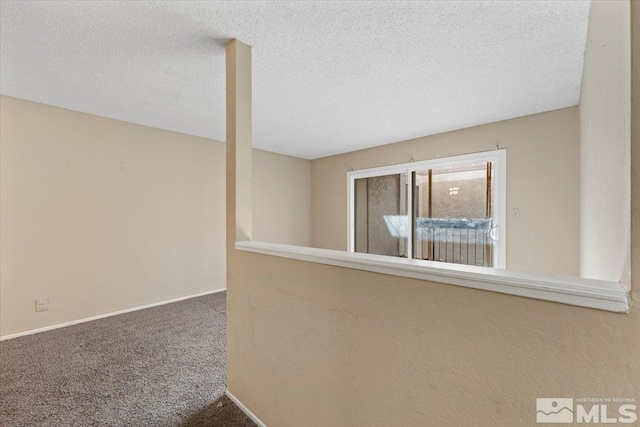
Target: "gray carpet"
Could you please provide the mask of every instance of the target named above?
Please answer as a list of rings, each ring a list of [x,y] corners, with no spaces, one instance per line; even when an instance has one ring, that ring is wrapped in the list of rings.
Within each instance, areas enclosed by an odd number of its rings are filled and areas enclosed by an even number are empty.
[[[226,363],[226,312],[225,293],[223,292],[6,341],[0,343],[0,426],[202,426],[243,427],[256,426],[224,395]]]

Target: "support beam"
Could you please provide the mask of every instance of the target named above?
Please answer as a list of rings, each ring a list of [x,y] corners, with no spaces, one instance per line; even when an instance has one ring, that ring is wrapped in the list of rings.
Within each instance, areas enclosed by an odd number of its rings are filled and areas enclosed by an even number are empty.
[[[245,254],[235,249],[235,242],[249,242],[252,237],[252,154],[251,127],[252,106],[251,83],[251,47],[235,39],[229,42],[226,47],[226,113],[227,117],[226,160],[226,210],[227,214],[226,233],[227,333],[227,394],[236,396],[246,402],[251,402],[243,392],[241,344],[247,335],[244,329],[250,310],[246,303],[246,277],[243,281],[242,273],[247,271],[248,265]],[[259,420],[249,413],[253,420],[259,424]]]
[[[235,241],[250,241],[252,232],[251,180],[252,166],[251,115],[251,47],[235,39],[229,42],[226,47],[226,178],[227,230],[227,260],[234,250]]]

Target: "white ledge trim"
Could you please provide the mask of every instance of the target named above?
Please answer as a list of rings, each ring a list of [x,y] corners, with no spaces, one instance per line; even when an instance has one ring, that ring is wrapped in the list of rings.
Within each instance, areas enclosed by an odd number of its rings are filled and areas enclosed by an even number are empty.
[[[448,264],[436,262],[324,249],[251,241],[243,241],[234,243],[237,250],[335,266],[454,285],[562,303],[572,305],[625,313],[629,311],[629,293],[619,282],[521,272],[482,267]]]

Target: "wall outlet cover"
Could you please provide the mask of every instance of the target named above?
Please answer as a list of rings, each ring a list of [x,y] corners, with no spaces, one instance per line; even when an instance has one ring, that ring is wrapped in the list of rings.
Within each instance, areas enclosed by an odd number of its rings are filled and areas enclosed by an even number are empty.
[[[40,300],[36,300],[36,311],[40,312],[41,311],[45,311],[49,309],[49,300],[47,299],[38,299]]]

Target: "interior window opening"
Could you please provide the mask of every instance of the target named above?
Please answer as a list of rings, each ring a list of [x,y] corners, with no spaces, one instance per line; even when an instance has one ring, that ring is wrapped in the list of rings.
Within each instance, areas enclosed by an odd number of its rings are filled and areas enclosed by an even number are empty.
[[[364,176],[358,177],[359,171],[351,173],[352,189],[349,202],[352,208],[350,251],[356,252],[475,266],[505,268],[504,253],[504,230],[499,230],[503,220],[500,214],[505,208],[497,188],[505,183],[498,182],[497,167],[502,166],[499,158],[463,159],[469,156],[397,165],[398,173],[390,173],[388,167],[378,173],[374,170],[362,171]]]

